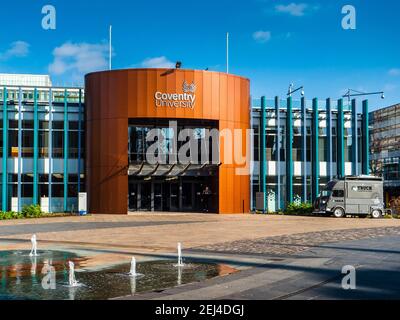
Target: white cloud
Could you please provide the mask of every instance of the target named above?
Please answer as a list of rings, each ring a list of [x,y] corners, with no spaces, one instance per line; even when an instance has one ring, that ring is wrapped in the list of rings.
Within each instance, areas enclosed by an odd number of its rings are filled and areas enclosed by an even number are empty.
[[[317,7],[311,8],[308,4],[304,3],[291,3],[287,5],[277,5],[275,6],[275,10],[280,13],[285,13],[289,14],[293,16],[298,16],[296,17],[304,16],[307,10],[308,11],[316,8]]]
[[[109,46],[105,43],[96,44],[84,43],[75,43],[67,42],[53,50],[54,61],[48,67],[50,74],[58,76],[69,74],[73,79],[82,81],[82,77],[87,73],[106,69],[108,65]]]
[[[390,70],[388,71],[390,72],[388,72],[390,76],[400,76],[400,69],[394,68]]]
[[[11,43],[10,47],[4,52],[0,54],[0,59],[3,60],[8,60],[15,57],[26,57],[29,53],[29,47],[30,47],[29,43],[22,41],[17,41],[12,43]]]
[[[175,63],[169,60],[164,56],[159,56],[161,57],[147,58],[139,65],[144,68],[173,68],[175,67]]]
[[[264,43],[268,42],[271,38],[271,32],[269,31],[264,31],[260,30],[253,33],[253,39],[258,42],[260,43]]]
[[[384,89],[385,92],[391,92],[396,90],[399,86],[395,84],[385,84]]]

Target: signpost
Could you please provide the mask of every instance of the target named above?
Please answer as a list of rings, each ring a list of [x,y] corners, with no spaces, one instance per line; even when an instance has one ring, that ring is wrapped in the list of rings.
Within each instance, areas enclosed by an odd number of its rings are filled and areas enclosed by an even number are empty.
[[[79,193],[79,200],[78,207],[79,215],[83,216],[87,215],[87,193]]]

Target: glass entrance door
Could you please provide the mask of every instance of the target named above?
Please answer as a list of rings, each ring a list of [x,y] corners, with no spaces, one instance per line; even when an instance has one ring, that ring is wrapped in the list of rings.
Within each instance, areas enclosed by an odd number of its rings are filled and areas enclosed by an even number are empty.
[[[152,184],[150,183],[141,183],[140,186],[140,202],[139,200],[140,205],[138,209],[140,209],[137,211],[151,211],[152,203]]]
[[[212,184],[206,183],[206,179],[185,177],[180,179],[170,180],[155,179],[147,181],[145,180],[137,180],[133,179],[129,181],[128,207],[130,211],[157,212],[203,212],[207,206],[209,212],[215,212],[216,203]],[[213,195],[210,195],[206,207],[203,192],[207,185],[210,189]]]
[[[134,183],[130,183],[129,186],[128,207],[129,211],[137,211],[138,207],[138,184]]]
[[[179,183],[172,183],[169,185],[170,189],[170,206],[169,211],[172,212],[178,212],[179,210]]]
[[[154,211],[159,211],[157,212],[163,211],[163,185],[164,184],[155,182],[153,185],[154,195],[154,207],[153,205]]]
[[[182,210],[185,211],[194,211],[194,183],[183,183],[182,186]]]

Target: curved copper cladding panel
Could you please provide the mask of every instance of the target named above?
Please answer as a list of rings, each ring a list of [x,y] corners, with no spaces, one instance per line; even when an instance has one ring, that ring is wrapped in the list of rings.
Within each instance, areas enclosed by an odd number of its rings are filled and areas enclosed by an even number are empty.
[[[86,142],[87,156],[86,160],[87,174],[87,188],[89,200],[89,209],[90,213],[113,214],[127,214],[128,178],[127,174],[128,160],[128,119],[133,118],[193,119],[214,120],[219,121],[219,129],[242,129],[244,142],[246,129],[250,129],[250,87],[249,80],[238,76],[206,71],[153,69],[131,69],[91,73],[86,76],[85,94],[87,130]],[[236,170],[239,166],[233,164],[229,165],[223,163],[219,170],[219,213],[249,213],[250,195],[250,175],[237,175]],[[168,93],[182,93],[184,81],[188,87],[194,83],[196,87],[196,99],[194,108],[166,107],[156,107],[155,92]],[[221,147],[221,160],[226,151]],[[245,145],[243,145],[243,156],[245,153]]]

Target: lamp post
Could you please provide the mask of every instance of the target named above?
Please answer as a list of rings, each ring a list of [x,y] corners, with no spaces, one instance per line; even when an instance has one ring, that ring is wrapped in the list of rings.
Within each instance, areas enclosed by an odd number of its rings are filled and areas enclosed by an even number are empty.
[[[385,99],[385,95],[383,91],[373,92],[363,92],[353,89],[349,89],[343,96],[343,98],[348,98],[348,104],[352,106],[352,141],[353,149],[352,158],[353,165],[352,167],[353,175],[358,175],[359,170],[358,169],[359,162],[358,155],[358,127],[357,106],[355,97],[367,96],[376,95],[381,95],[381,99]],[[369,119],[368,100],[364,100],[363,104],[362,137],[362,174],[369,175],[370,171],[369,158]],[[353,100],[350,98],[354,98]]]
[[[293,203],[293,142],[294,138],[293,129],[293,106],[292,95],[297,92],[301,90],[302,99],[302,103],[304,103],[304,87],[302,86],[294,90],[294,85],[292,82],[289,86],[287,102],[286,127],[286,160],[285,158],[286,166],[286,203],[289,204]],[[278,132],[279,134],[279,127]]]
[[[289,89],[287,95],[288,97],[292,97],[292,94],[296,92],[301,90],[301,95],[303,98],[305,94],[304,90],[304,86],[302,86],[296,89],[292,89],[294,88],[294,84],[292,82],[289,86]]]
[[[384,91],[374,92],[363,92],[356,90],[352,89],[348,89],[348,91],[341,97],[345,98],[348,98],[349,105],[350,105],[352,96],[353,97],[366,96],[377,95],[381,95],[381,99],[385,99],[385,95]]]

